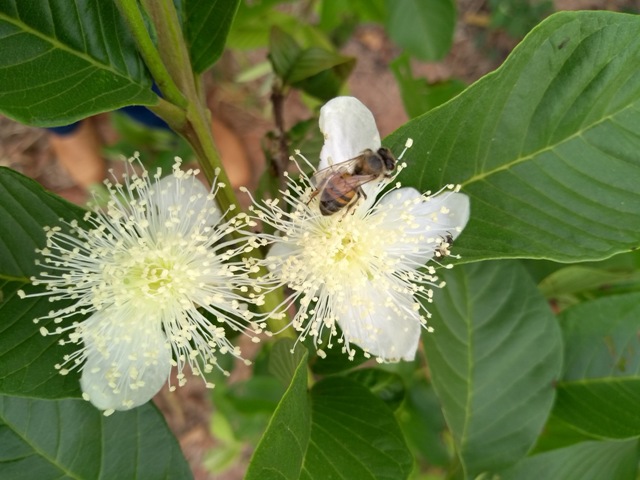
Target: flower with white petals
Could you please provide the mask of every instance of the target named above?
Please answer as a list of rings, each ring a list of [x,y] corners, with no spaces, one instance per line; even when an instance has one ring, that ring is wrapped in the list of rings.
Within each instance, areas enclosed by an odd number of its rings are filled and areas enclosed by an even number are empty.
[[[85,228],[75,221],[46,229],[46,247],[41,251],[43,271],[31,283],[47,287],[42,294],[52,301],[70,298],[74,303],[35,320],[53,319],[55,328],[40,327],[42,335],[63,335],[59,344],[76,344],[78,348],[55,367],[64,375],[76,368],[81,369],[82,396],[109,415],[115,410],[126,410],[145,403],[168,381],[172,366],[177,366],[179,386],[185,382],[184,368],[188,364],[196,375],[201,375],[217,366],[216,353],[228,353],[239,358],[240,352],[225,336],[224,324],[235,330],[244,330],[248,325],[256,335],[262,327],[254,322],[240,294],[247,293],[259,298],[258,289],[248,275],[251,265],[233,258],[251,247],[243,240],[228,239],[228,234],[244,228],[248,219],[244,214],[226,222],[213,200],[220,183],[208,191],[195,177],[197,170],[182,171],[177,158],[172,174],[160,180],[160,170],[151,178],[145,170],[138,176],[128,164],[124,184],[106,182],[111,196],[106,209],[86,213]],[[217,318],[217,324],[207,319],[199,309]],[[79,314],[83,319],[73,321]]]
[[[263,241],[273,243],[264,264],[270,272],[267,278],[274,289],[284,285],[290,292],[280,308],[284,312],[295,304],[297,308],[292,324],[300,333],[300,341],[311,335],[320,355],[324,357],[323,342],[330,348],[335,337],[352,359],[355,352],[350,344],[357,344],[368,355],[373,355],[382,361],[414,358],[422,328],[431,329],[426,325],[429,314],[423,305],[432,301],[432,288],[442,286],[433,266],[424,266],[435,256],[440,260],[449,253],[450,245],[466,225],[469,215],[468,196],[458,193],[459,187],[448,185],[434,195],[422,194],[412,188],[401,188],[398,182],[393,189],[379,195],[390,180],[384,179],[363,185],[364,195],[353,205],[331,215],[322,215],[319,209],[319,195],[315,195],[310,178],[303,174],[298,182],[290,181],[284,194],[285,208],[276,199],[253,205],[252,210],[259,219],[280,232],[274,235],[263,234]],[[339,97],[327,103],[321,110],[320,125],[325,141],[321,154],[320,169],[354,158],[367,149],[376,151],[382,146],[372,113],[354,97]]]

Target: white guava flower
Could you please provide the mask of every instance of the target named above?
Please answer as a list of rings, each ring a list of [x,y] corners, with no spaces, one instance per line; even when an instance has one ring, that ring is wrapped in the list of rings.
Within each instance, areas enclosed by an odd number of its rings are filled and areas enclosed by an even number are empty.
[[[84,397],[107,414],[136,407],[150,400],[168,380],[172,366],[177,367],[179,386],[186,382],[183,370],[188,364],[197,376],[217,367],[216,353],[229,353],[239,358],[241,352],[226,338],[223,324],[237,331],[251,327],[251,335],[261,333],[261,326],[253,321],[240,293],[251,294],[260,302],[259,290],[247,273],[253,266],[244,261],[233,260],[237,255],[252,248],[245,238],[241,240],[228,239],[228,234],[243,229],[247,221],[245,214],[226,222],[214,201],[219,184],[208,191],[195,177],[197,170],[182,171],[177,158],[171,175],[161,179],[160,169],[152,178],[145,170],[139,176],[129,164],[123,183],[105,181],[111,195],[106,209],[88,212],[85,218],[88,229],[74,221],[46,230],[46,247],[41,251],[43,271],[31,280],[34,285],[45,285],[46,291],[37,295],[48,296],[50,300],[71,299],[74,303],[35,320],[54,319],[55,328],[40,327],[43,335],[65,335],[59,344],[74,343],[78,348],[55,367],[64,375],[73,369],[81,369],[81,386]],[[205,311],[217,319],[212,323],[201,311]],[[78,314],[85,318],[74,321]]]
[[[432,288],[442,286],[433,266],[425,266],[434,256],[441,261],[469,219],[469,201],[467,196],[457,192],[460,188],[450,184],[434,195],[424,195],[412,188],[401,188],[397,182],[391,190],[379,195],[392,179],[383,178],[363,185],[365,196],[332,215],[322,215],[319,209],[320,196],[315,191],[312,180],[303,173],[298,181],[289,180],[284,196],[285,208],[275,199],[259,204],[255,202],[251,209],[259,219],[277,230],[275,235],[262,234],[263,242],[273,244],[263,264],[270,272],[266,279],[273,288],[286,287],[286,298],[273,315],[289,310],[294,304],[297,309],[292,324],[300,333],[299,341],[311,335],[321,357],[326,354],[322,348],[324,340],[331,347],[336,336],[343,349],[352,359],[355,352],[350,345],[355,344],[381,361],[410,360],[414,358],[422,328],[431,329],[426,325],[429,314],[424,305],[432,300]],[[320,169],[336,165],[360,155],[366,149],[376,151],[382,146],[372,113],[354,97],[337,97],[321,108],[320,125],[325,141],[320,157]],[[397,171],[407,166],[402,163]]]

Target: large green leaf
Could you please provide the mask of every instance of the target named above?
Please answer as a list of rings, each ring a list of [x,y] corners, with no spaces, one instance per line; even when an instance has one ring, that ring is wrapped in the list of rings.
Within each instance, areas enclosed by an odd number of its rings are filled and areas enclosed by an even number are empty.
[[[393,414],[382,401],[373,395],[367,388],[347,379],[332,377],[317,383],[311,391],[310,400],[306,388],[306,354],[300,363],[290,386],[277,409],[252,459],[246,478],[250,480],[291,479],[324,480],[330,478],[384,479],[388,480],[406,478],[412,468],[412,460]]]
[[[26,280],[30,276],[38,272],[35,262],[36,254],[35,249],[45,247],[45,236],[43,227],[57,225],[60,218],[81,221],[85,211],[59,197],[46,192],[38,183],[8,168],[0,167],[0,225],[2,225],[2,234],[0,238],[0,278],[9,278]]]
[[[500,474],[500,480],[539,480],[543,479],[574,480],[601,480],[605,479],[626,480],[635,480],[638,468],[638,447],[637,440],[622,442],[587,442],[533,456],[525,459],[512,468]]]
[[[163,418],[152,404],[147,404],[130,411],[118,412],[108,418],[84,400],[32,400],[18,397],[0,396],[0,478],[18,480],[65,478],[82,479],[187,479],[192,477],[189,467],[182,454],[179,445],[169,430]]]
[[[434,386],[443,406],[444,413],[468,478],[486,471],[495,471],[508,466],[523,457],[533,445],[545,422],[554,400],[554,382],[560,377],[562,356],[560,331],[548,306],[525,270],[519,263],[502,261],[460,266],[445,275],[446,287],[435,292],[430,323],[436,331],[422,335]]]
[[[254,453],[245,478],[247,480],[298,479],[309,441],[311,426],[311,418],[310,406],[306,388],[307,382],[307,376],[306,361],[309,354],[305,353],[300,359],[290,385],[277,408],[263,436]]]
[[[562,12],[548,18],[531,32],[496,72],[485,77],[448,103],[408,123],[393,134],[386,143],[399,152],[408,137],[414,138],[414,145],[405,158],[409,166],[400,177],[403,184],[431,191],[449,183],[459,183],[472,200],[470,222],[455,247],[465,262],[493,258],[545,258],[560,261],[600,259],[640,245],[640,155],[640,135],[637,128],[640,120],[640,16],[605,12]]]
[[[637,406],[640,402],[640,340],[637,334],[640,324],[640,294],[634,293],[603,298],[581,304],[565,311],[561,322],[565,339],[566,364],[564,378],[558,385],[558,397],[554,412],[558,417],[575,427],[590,434],[611,438],[624,438],[640,436],[640,419],[637,415]]]
[[[311,391],[312,409],[311,435],[300,479],[305,480],[324,480],[330,478],[338,478],[368,480],[392,480],[406,478],[412,469],[412,459],[396,420],[386,405],[366,388],[345,378],[331,377],[316,384]]]
[[[408,51],[411,55],[423,60],[438,60],[442,58],[448,53],[452,43],[456,17],[455,1],[451,0],[387,0],[386,4],[388,12],[386,23],[388,34],[396,43]]]
[[[157,95],[151,91],[151,80],[114,2],[98,0],[78,0],[71,2],[44,0],[23,1],[19,0],[3,0],[0,4],[0,68],[0,111],[21,122],[39,126],[65,125],[94,114],[133,104],[151,105],[157,103]]]
[[[638,404],[640,400],[640,377],[627,379],[610,378],[569,382],[563,382],[558,385],[558,396],[554,414],[574,427],[589,434],[607,438],[620,439],[636,437],[640,436],[640,420],[637,413]]]
[[[403,404],[397,414],[399,422],[407,440],[412,449],[414,456],[418,462],[445,467],[451,463],[450,452],[447,442],[449,438],[440,403],[431,384],[427,383],[425,379],[420,379],[412,383],[407,390],[407,395]]]
[[[401,377],[397,374],[385,370],[374,368],[362,368],[353,371],[346,375],[347,378],[356,382],[365,387],[372,393],[385,403],[391,410],[397,411],[405,397],[405,386]]]
[[[637,335],[640,324],[640,293],[607,297],[583,303],[565,311],[560,319],[565,341],[565,371],[562,381],[575,381],[599,378],[640,378],[640,339]]]
[[[587,441],[600,440],[600,438],[589,435],[577,430],[556,416],[552,412],[539,437],[535,446],[530,453],[530,455],[537,454],[552,450],[563,448]]]
[[[183,6],[185,13],[185,35],[188,43],[193,69],[198,73],[205,71],[217,61],[223,51],[227,36],[238,7],[240,0],[185,0]]]
[[[45,297],[28,298],[22,299],[18,297],[17,292],[21,287],[29,293],[35,293],[45,291],[42,287],[29,287],[17,282],[0,282],[0,365],[0,394],[25,396],[40,398],[63,398],[80,396],[79,377],[76,369],[63,377],[53,366],[62,363],[64,355],[71,353],[79,347],[73,343],[65,346],[58,345],[59,336],[42,336],[38,330],[42,327],[48,327],[50,331],[54,331],[53,320],[43,321],[37,325],[33,323],[33,319],[47,314],[52,308],[52,303]],[[70,301],[60,301],[55,304],[56,309],[69,305]]]

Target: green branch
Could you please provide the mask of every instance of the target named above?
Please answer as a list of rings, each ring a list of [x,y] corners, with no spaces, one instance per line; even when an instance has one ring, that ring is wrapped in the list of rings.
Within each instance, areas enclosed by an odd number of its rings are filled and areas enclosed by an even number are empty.
[[[117,6],[128,25],[132,33],[140,54],[143,58],[156,83],[162,92],[165,99],[174,104],[181,107],[185,107],[187,103],[186,100],[167,69],[146,28],[143,17],[135,1],[123,0],[114,0]]]

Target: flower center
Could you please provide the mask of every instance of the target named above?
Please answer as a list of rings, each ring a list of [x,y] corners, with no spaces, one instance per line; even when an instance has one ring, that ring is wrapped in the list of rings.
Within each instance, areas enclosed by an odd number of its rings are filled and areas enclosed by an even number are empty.
[[[371,278],[372,272],[379,260],[379,244],[380,240],[376,238],[374,225],[358,217],[319,219],[323,223],[315,229],[302,237],[305,253],[301,259],[302,262],[307,262],[315,278],[327,288],[343,288],[344,284],[352,285],[364,282]]]
[[[149,258],[141,262],[136,262],[129,270],[124,280],[124,284],[137,285],[146,283],[146,287],[142,288],[150,295],[153,296],[170,288],[171,284],[174,280],[172,273],[175,264],[172,260],[157,258]]]
[[[339,241],[337,248],[334,249],[332,258],[335,263],[342,262],[342,261],[351,262],[357,257],[357,245],[352,234],[346,233]]]
[[[164,309],[169,308],[187,292],[193,291],[197,286],[197,280],[193,275],[189,267],[189,260],[182,254],[178,248],[173,248],[169,241],[163,248],[144,246],[137,246],[130,248],[126,251],[114,256],[114,262],[105,266],[102,272],[102,280],[98,288],[102,295],[96,295],[95,299],[98,303],[103,301],[108,303],[112,301],[117,305],[129,304],[144,308]]]

